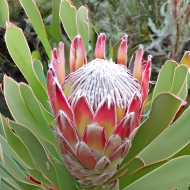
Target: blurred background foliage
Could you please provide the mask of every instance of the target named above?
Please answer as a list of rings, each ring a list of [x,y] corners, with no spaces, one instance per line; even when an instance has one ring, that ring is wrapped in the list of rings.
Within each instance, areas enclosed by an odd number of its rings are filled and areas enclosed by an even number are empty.
[[[106,52],[107,58],[110,58],[110,50],[118,40],[119,41],[123,34],[128,34],[128,64],[130,60],[129,58],[133,55],[140,45],[144,47],[144,58],[145,60],[150,53],[153,57],[152,62],[152,67],[151,80],[155,81],[161,67],[168,58],[170,58],[178,62],[181,58],[186,50],[190,50],[190,18],[190,0],[116,0],[72,0],[73,5],[78,9],[82,4],[88,7],[90,41],[95,41],[96,33],[105,32],[106,34]],[[46,75],[48,61],[48,57],[31,23],[18,0],[7,0],[9,5],[9,12],[10,22],[11,22],[23,30],[33,57],[40,59],[44,67],[44,71]],[[4,38],[5,28],[0,28],[0,83],[2,83],[3,75],[5,74],[12,77],[18,82],[22,81],[27,82],[24,78],[13,62],[6,48]],[[51,35],[51,34],[49,29],[52,23],[52,0],[34,0],[42,16],[47,34]],[[66,73],[69,74],[69,57],[70,41],[60,23],[61,39],[65,43],[66,59]],[[92,43],[89,43],[88,62],[93,58]],[[6,109],[2,94],[1,92],[0,105],[0,111],[6,116],[1,109]],[[59,42],[55,40],[50,41],[52,48],[57,46]]]

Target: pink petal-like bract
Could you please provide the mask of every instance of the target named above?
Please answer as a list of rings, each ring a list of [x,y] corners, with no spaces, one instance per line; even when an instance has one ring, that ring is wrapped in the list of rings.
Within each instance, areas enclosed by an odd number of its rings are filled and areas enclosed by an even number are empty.
[[[59,106],[62,111],[65,112],[65,113],[69,118],[72,122],[73,120],[73,114],[70,106],[67,99],[62,91],[62,89],[57,85],[59,84],[55,84],[55,95]]]
[[[93,113],[85,96],[81,96],[77,101],[75,105],[74,103],[73,109],[74,117],[74,121],[79,138],[80,139],[82,138],[85,127],[90,123],[93,117]]]
[[[55,47],[52,51],[52,58],[56,59],[57,61],[57,52]]]
[[[93,156],[90,149],[88,147],[84,142],[80,142],[79,144],[78,142],[77,149],[77,157],[81,162],[84,165],[88,168],[90,169],[94,169],[95,166],[97,162]]]
[[[65,63],[64,48],[64,43],[60,42],[59,45],[59,55],[58,64],[59,62],[58,67],[58,80],[60,85],[63,84],[65,76]]]
[[[99,107],[98,107],[95,115],[93,119],[92,123],[96,121],[99,126],[104,126],[105,128],[106,138],[108,138],[113,132],[115,128],[116,124],[116,108],[115,104],[111,98],[111,97],[108,96],[102,103],[100,103]]]
[[[147,97],[149,88],[149,83],[151,71],[151,56],[150,58],[149,56],[148,61],[146,64],[146,68],[145,68],[142,76],[141,89],[142,101],[142,105],[140,106],[143,106],[143,104]]]
[[[103,127],[98,126],[96,123],[92,123],[94,124],[91,124],[87,126],[83,136],[82,141],[83,141],[87,144],[89,148],[94,150],[100,153],[102,153],[105,145],[106,140],[105,133],[105,128]]]
[[[59,131],[60,129],[60,131],[67,141],[71,146],[73,150],[74,152],[75,150],[75,146],[78,142],[78,137],[77,139],[76,131],[72,125],[71,121],[68,119],[66,115],[62,112],[58,117]]]
[[[51,65],[52,63],[53,69],[55,72],[57,79],[58,77],[58,63],[56,59],[52,58]]]
[[[135,113],[133,122],[132,123],[132,127],[130,128],[130,132],[131,134],[133,130],[138,126],[140,121],[139,120],[141,108],[141,100],[137,94],[134,94],[134,95],[130,104],[128,108],[127,114],[132,113],[130,112],[134,112]]]
[[[121,43],[119,49],[118,48],[117,60],[117,64],[119,64],[126,65],[127,57],[127,39],[128,35],[124,35],[121,39]]]
[[[107,156],[109,158],[122,144],[121,138],[118,134],[114,134],[112,135],[111,135],[106,144],[105,149],[103,153],[103,155]]]
[[[55,94],[54,83],[54,79],[53,75],[52,70],[49,69],[47,73],[47,88],[49,100],[53,100],[51,99],[54,98]]]
[[[94,59],[98,58],[101,59],[105,59],[105,34],[103,33],[101,33],[98,37],[96,44],[95,52],[94,55]]]
[[[109,159],[112,164],[114,161],[119,161],[123,152],[124,152],[125,148],[125,144],[124,144],[118,148],[112,155]]]
[[[130,130],[132,126],[133,121],[135,113],[134,112],[130,112],[132,113],[127,114],[122,120],[117,127],[116,132],[115,130],[114,134],[118,134],[121,138],[122,142],[126,136],[128,138],[131,132],[131,130]]]
[[[75,37],[71,44],[70,53],[70,71],[73,72],[77,70],[81,67],[86,64],[86,59],[84,47],[82,40],[82,39],[79,35]]]
[[[138,83],[141,83],[142,75],[142,67],[143,53],[143,48],[142,50],[141,48],[137,51],[134,65],[133,76],[135,78],[140,82]]]

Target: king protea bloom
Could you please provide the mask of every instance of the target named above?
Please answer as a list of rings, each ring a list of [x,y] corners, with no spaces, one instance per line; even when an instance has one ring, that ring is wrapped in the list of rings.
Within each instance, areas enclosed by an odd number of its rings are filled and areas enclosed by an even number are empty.
[[[56,123],[55,134],[57,140],[62,154],[62,158],[67,168],[76,180],[82,185],[84,189],[98,188],[103,189],[108,189],[114,185],[116,181],[107,182],[117,171],[118,166],[127,155],[132,144],[132,141],[140,123],[142,116],[142,107],[148,93],[148,86],[150,74],[151,60],[143,61],[143,50],[139,49],[136,55],[135,64],[132,76],[126,67],[127,45],[127,34],[122,38],[118,52],[117,65],[111,60],[105,60],[105,34],[100,34],[97,41],[94,60],[87,64],[86,54],[84,50],[82,39],[79,35],[71,42],[70,57],[70,66],[71,72],[65,79],[64,60],[64,44],[60,42],[59,55],[56,53],[56,49],[53,50],[53,58],[47,76],[47,87],[50,104],[52,108]]]

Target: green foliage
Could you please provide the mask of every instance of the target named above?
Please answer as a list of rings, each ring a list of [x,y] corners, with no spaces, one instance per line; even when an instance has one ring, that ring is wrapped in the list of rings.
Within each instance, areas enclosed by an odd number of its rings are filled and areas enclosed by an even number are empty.
[[[64,26],[65,31],[66,31],[68,36],[70,39],[71,40],[75,39],[74,38],[77,34],[76,17],[76,8],[70,5],[71,4],[67,1],[62,1],[60,7],[60,17],[62,22]],[[69,18],[69,22],[68,20]]]
[[[2,0],[0,2],[0,27],[5,28],[6,26],[6,21],[9,21],[9,14],[8,5],[6,1]]]

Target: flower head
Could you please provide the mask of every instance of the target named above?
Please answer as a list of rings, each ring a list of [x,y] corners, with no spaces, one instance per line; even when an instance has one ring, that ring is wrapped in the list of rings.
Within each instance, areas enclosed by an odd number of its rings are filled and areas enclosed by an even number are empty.
[[[105,34],[100,34],[97,43],[95,53],[95,59],[87,64],[81,37],[77,36],[73,41],[71,45],[70,66],[72,72],[60,83],[59,79],[61,74],[58,69],[59,65],[57,55],[53,50],[53,60],[47,75],[47,80],[49,100],[55,116],[57,125],[55,135],[60,147],[62,154],[62,158],[65,163],[67,168],[78,182],[84,185],[85,188],[99,185],[106,188],[113,186],[115,181],[106,184],[106,181],[110,178],[117,172],[117,168],[125,157],[130,149],[132,141],[139,125],[142,105],[148,93],[148,83],[150,75],[150,70],[151,60],[142,65],[143,62],[141,49],[137,52],[134,73],[134,75],[138,74],[138,80],[131,76],[130,71],[125,67],[127,49],[126,44],[127,36],[125,35],[121,40],[121,44],[118,50],[118,65],[110,60],[105,60]]]

